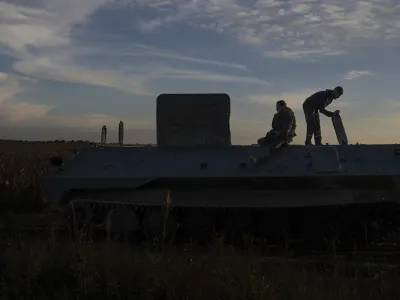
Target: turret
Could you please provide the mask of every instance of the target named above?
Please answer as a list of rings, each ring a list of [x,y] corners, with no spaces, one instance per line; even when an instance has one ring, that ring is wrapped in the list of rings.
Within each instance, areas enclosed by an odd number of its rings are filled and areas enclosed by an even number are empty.
[[[202,145],[227,146],[231,146],[230,117],[230,97],[226,94],[162,94],[157,97],[157,143],[159,147],[170,146],[197,146]]]

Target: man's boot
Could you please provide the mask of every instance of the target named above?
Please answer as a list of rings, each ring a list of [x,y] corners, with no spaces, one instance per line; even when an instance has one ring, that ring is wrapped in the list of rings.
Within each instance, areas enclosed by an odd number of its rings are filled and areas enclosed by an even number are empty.
[[[307,136],[306,138],[305,145],[312,145],[311,140],[312,136]]]
[[[314,137],[315,143],[315,145],[322,145],[322,137]]]

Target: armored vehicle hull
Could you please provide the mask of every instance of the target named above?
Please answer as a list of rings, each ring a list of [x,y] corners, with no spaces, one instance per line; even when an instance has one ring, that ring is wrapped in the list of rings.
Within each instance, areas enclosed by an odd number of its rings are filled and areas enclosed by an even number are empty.
[[[163,215],[168,208],[171,229],[168,234],[174,233],[177,224],[189,223],[181,229],[201,231],[212,230],[219,221],[227,219],[221,227],[233,227],[240,231],[257,225],[259,230],[267,232],[285,219],[296,229],[314,220],[319,220],[312,225],[323,226],[327,220],[324,210],[335,220],[340,220],[349,210],[352,222],[361,221],[361,215],[368,216],[369,220],[379,221],[378,207],[391,208],[382,213],[393,213],[398,204],[398,194],[400,161],[397,145],[350,145],[346,146],[290,146],[273,153],[260,165],[253,165],[248,157],[264,155],[267,150],[256,146],[238,146],[210,148],[88,148],[82,150],[44,182],[48,202],[66,204],[73,203],[87,214],[88,221],[97,216],[98,222],[104,222],[107,212],[123,206],[128,211],[116,213],[117,218],[122,230],[126,227],[132,231],[142,230],[149,239],[159,233],[157,228],[164,228]],[[355,231],[346,224],[343,228],[346,232]],[[393,223],[399,217],[394,215]],[[294,209],[291,216],[289,207]],[[155,227],[153,231],[146,227]],[[312,211],[316,214],[308,216]]]
[[[74,216],[80,216],[82,221],[102,224],[112,231],[138,233],[147,238],[180,236],[188,238],[203,238],[216,230],[231,234],[247,232],[274,240],[284,236],[302,237],[306,239],[333,233],[342,241],[360,240],[371,242],[397,229],[399,218],[400,148],[396,145],[356,145],[290,146],[275,150],[257,146],[230,146],[230,132],[225,123],[216,131],[208,123],[200,124],[195,132],[179,131],[184,125],[169,126],[166,117],[163,124],[158,109],[158,128],[163,128],[157,147],[134,148],[92,147],[82,150],[44,180],[47,202],[73,206]],[[259,163],[252,163],[251,157],[263,157]],[[226,117],[229,113],[220,108],[220,114]],[[181,139],[185,140],[184,146],[179,144]],[[222,95],[222,102],[226,101],[226,95]],[[175,135],[169,139],[168,135]]]

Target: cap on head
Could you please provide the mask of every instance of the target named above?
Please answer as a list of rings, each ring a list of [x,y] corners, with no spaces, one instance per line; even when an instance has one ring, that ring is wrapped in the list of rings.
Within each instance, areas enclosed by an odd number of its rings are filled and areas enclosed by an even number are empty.
[[[279,100],[278,102],[277,100],[276,106],[276,110],[279,112],[285,109],[286,107],[286,102],[283,100]]]
[[[336,86],[334,89],[337,93],[339,96],[343,95],[343,87],[339,86]]]
[[[277,106],[282,107],[286,107],[286,102],[284,100],[280,100],[278,102],[277,100],[276,106],[279,107]]]

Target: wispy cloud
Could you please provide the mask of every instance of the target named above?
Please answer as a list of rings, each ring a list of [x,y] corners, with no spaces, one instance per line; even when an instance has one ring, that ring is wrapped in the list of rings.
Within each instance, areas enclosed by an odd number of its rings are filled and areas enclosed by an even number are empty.
[[[351,80],[356,79],[360,77],[369,76],[373,74],[369,71],[365,70],[352,70],[347,72],[344,78],[347,80]]]
[[[121,43],[117,36],[114,41],[112,36],[111,38],[96,42],[83,42],[85,46],[71,46],[74,52],[88,55],[93,54],[102,54],[111,57],[115,56],[124,58],[132,56],[154,57],[165,58],[170,60],[187,62],[198,65],[208,65],[229,68],[239,70],[245,72],[249,71],[246,65],[218,60],[206,59],[199,57],[188,56],[170,50],[159,48],[149,45],[137,43],[129,43],[125,42]],[[112,43],[113,47],[107,47]],[[116,41],[119,43],[114,43]]]
[[[83,42],[81,46],[75,44],[70,30],[76,25],[86,23],[97,10],[108,4],[117,5],[116,1],[100,0],[56,0],[30,1],[27,5],[0,1],[0,46],[7,48],[6,53],[14,57],[16,61],[12,66],[16,72],[38,79],[44,79],[53,81],[77,83],[95,86],[101,86],[121,90],[136,95],[155,96],[154,92],[149,87],[153,81],[158,79],[227,82],[247,84],[268,85],[267,81],[250,76],[246,65],[183,55],[167,50],[141,44],[124,43],[122,47],[110,47],[104,40],[99,40],[97,45]],[[244,76],[236,76],[230,72],[206,71],[201,69],[179,68],[173,68],[166,63],[155,67],[145,61],[131,67],[125,64],[124,66],[105,64],[100,60],[94,66],[86,63],[83,58],[102,53],[109,60],[115,57],[114,61],[123,61],[124,56],[143,56],[164,58],[170,61],[176,60],[202,66],[213,66],[233,69],[244,72]],[[28,107],[28,103],[13,101],[13,106],[9,106],[11,99],[17,99],[18,94],[25,90],[18,79],[3,85],[2,107],[6,108],[4,100],[7,95],[7,109],[16,108],[18,102],[18,112],[21,117],[25,110],[31,110],[26,115],[34,117],[33,112],[43,117],[48,113],[51,108],[46,106]],[[86,120],[93,120],[88,115]],[[12,115],[16,116],[16,109]]]
[[[269,85],[270,83],[264,80],[249,76],[237,76],[214,72],[210,72],[190,69],[183,69],[168,67],[162,67],[154,68],[151,64],[140,67],[133,67],[129,69],[135,72],[126,72],[117,69],[113,70],[108,69],[84,67],[80,66],[72,61],[64,61],[56,56],[51,57],[37,57],[32,59],[22,60],[15,63],[12,67],[20,73],[38,78],[62,82],[80,83],[95,86],[102,86],[121,90],[135,95],[152,96],[156,94],[148,88],[149,84],[154,80],[158,79],[171,80],[185,80],[200,81],[223,82],[240,83],[244,84]]]
[[[400,23],[397,18],[400,13],[400,5],[390,0],[358,1],[353,0],[321,1],[296,1],[256,0],[251,3],[232,0],[214,0],[194,1],[174,0],[161,2],[154,0],[115,0],[119,5],[139,7],[146,7],[156,12],[157,16],[152,19],[143,19],[141,25],[148,31],[155,30],[166,23],[183,22],[197,28],[212,30],[222,34],[234,35],[241,43],[262,45],[271,54],[283,54],[282,57],[289,58],[299,58],[309,55],[332,55],[332,53],[344,53],[357,43],[372,43],[380,39],[394,39],[400,37]],[[292,53],[299,53],[302,55],[296,55]]]
[[[271,84],[263,79],[247,76],[236,76],[217,73],[204,71],[195,70],[187,69],[181,69],[166,67],[161,67],[155,72],[148,76],[150,77],[157,78],[161,78],[183,80],[198,80],[203,81],[226,82],[239,83],[252,84],[263,85],[267,86]]]
[[[98,68],[81,67],[73,62],[65,63],[59,60],[55,57],[38,57],[31,59],[23,60],[16,62],[13,66],[15,70],[21,73],[32,76],[37,78],[63,82],[79,83],[96,86],[101,86],[118,89],[130,93],[138,95],[151,95],[153,94],[144,87],[144,79],[139,76],[128,76],[117,71]]]
[[[28,45],[39,47],[46,47],[65,46],[71,42],[69,34],[73,25],[83,22],[94,12],[103,5],[107,3],[107,0],[71,0],[67,1],[61,0],[48,0],[38,1],[34,0],[25,5],[21,5],[0,1],[0,18],[1,22],[0,29],[0,44],[6,45],[13,50],[15,55],[20,56],[29,56],[30,54],[25,47]]]
[[[247,72],[248,68],[244,65],[226,62],[220,61],[197,58],[178,54],[168,50],[154,48],[147,45],[140,45],[136,44],[132,45],[134,49],[133,50],[131,46],[129,50],[116,50],[114,49],[108,50],[107,54],[112,55],[117,55],[122,56],[126,55],[139,56],[152,56],[171,59],[176,60],[189,62],[197,64],[207,65],[211,65],[230,68],[241,70]]]
[[[39,117],[44,116],[52,108],[48,106],[40,104],[33,104],[18,100],[18,94],[25,90],[24,84],[28,82],[30,85],[32,81],[20,76],[3,73],[0,73],[0,107],[1,123],[14,122],[20,122],[29,119],[35,119]]]
[[[266,57],[278,58],[287,59],[297,59],[307,57],[327,56],[340,55],[346,53],[343,51],[328,49],[320,49],[318,50],[297,50],[289,51],[285,50],[277,51],[266,51],[265,54]]]

